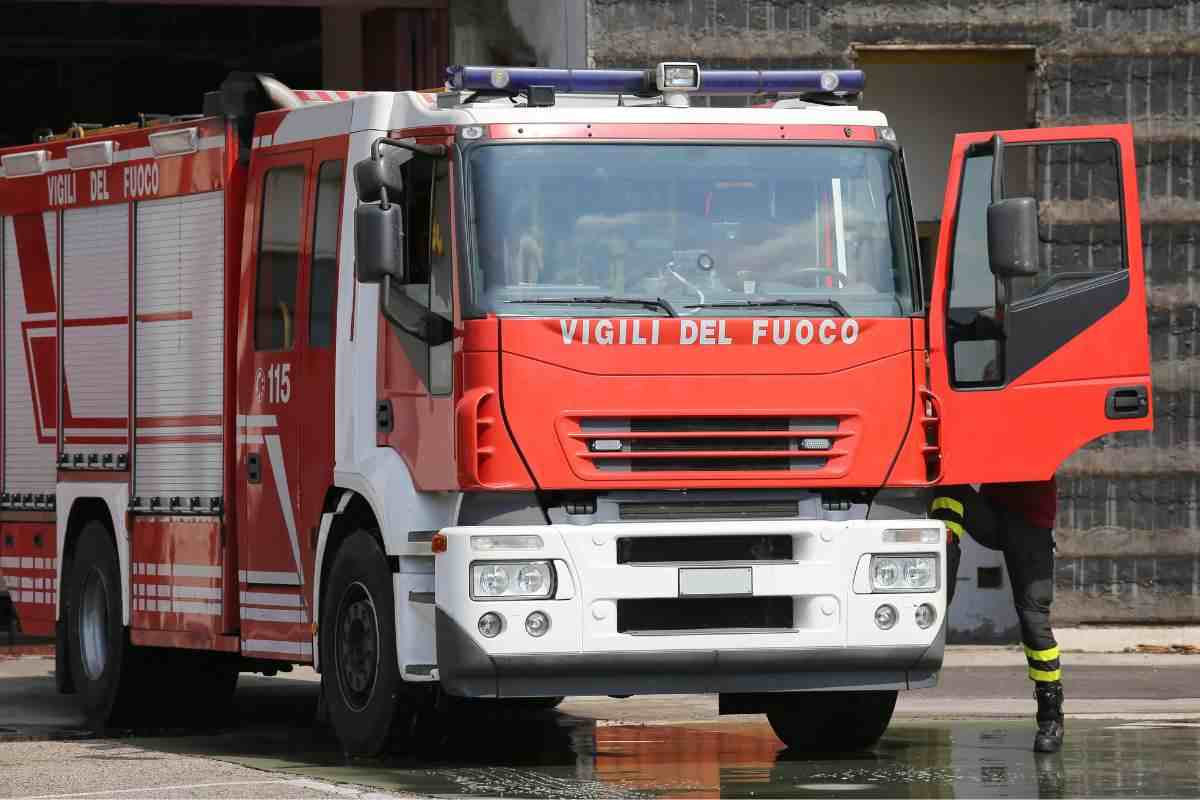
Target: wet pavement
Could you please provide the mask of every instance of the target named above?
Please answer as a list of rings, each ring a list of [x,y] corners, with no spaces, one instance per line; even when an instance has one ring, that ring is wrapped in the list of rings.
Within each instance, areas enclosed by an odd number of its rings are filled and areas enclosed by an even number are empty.
[[[1031,723],[1019,720],[899,721],[872,752],[814,756],[785,750],[762,721],[643,725],[609,725],[553,713],[540,720],[490,719],[486,716],[458,721],[463,729],[429,743],[420,754],[350,762],[339,755],[333,743],[300,731],[245,730],[204,739],[136,741],[141,747],[203,755],[251,767],[332,782],[345,782],[396,793],[441,797],[616,798],[636,797],[753,798],[825,796],[864,797],[1200,797],[1200,719],[1137,722],[1088,720],[1071,723],[1065,751],[1048,757],[1031,753]]]
[[[1200,695],[1200,661],[1078,667],[1074,672],[1076,693],[1068,702],[1068,738],[1062,754],[1036,757],[1031,751],[1033,703],[1018,672],[1007,666],[947,669],[940,689],[905,696],[891,728],[873,752],[820,755],[787,752],[761,717],[716,717],[709,698],[572,699],[558,711],[537,715],[469,709],[446,722],[444,717],[419,720],[413,749],[380,759],[347,760],[326,728],[312,725],[317,702],[314,677],[244,678],[239,688],[239,719],[227,730],[200,732],[164,731],[110,732],[98,737],[80,729],[69,698],[54,694],[49,660],[21,659],[0,665],[0,797],[335,797],[368,799],[377,796],[583,798],[686,797],[1200,797],[1200,702],[1176,698]],[[1003,715],[978,718],[986,702]],[[1125,710],[1106,719],[1104,702]]]

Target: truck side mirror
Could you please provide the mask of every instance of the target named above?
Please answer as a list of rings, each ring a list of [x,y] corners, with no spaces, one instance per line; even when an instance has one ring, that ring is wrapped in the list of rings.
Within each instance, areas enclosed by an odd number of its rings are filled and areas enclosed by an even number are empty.
[[[403,183],[401,170],[402,162],[381,152],[378,156],[374,156],[358,162],[354,167],[354,176],[358,199],[362,203],[376,203],[381,201],[385,192],[389,201],[400,201],[403,190]]]
[[[1034,197],[1018,197],[996,200],[989,204],[987,211],[987,238],[990,269],[995,276],[1000,279],[1037,275],[1038,271],[1038,225],[1037,202]]]
[[[388,276],[401,285],[407,282],[407,266],[405,262],[404,237],[401,204],[366,203],[355,209],[355,266],[357,279],[363,283],[380,283]]]

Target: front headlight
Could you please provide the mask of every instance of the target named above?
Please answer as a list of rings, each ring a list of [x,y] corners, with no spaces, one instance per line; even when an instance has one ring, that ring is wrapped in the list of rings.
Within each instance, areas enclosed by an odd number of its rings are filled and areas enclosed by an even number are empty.
[[[912,556],[884,556],[876,555],[871,558],[871,588],[873,592],[903,592],[932,591],[938,589],[938,557],[934,555]]]
[[[471,591],[473,599],[547,599],[553,596],[555,574],[550,561],[505,561],[501,562],[474,562],[471,567]]]

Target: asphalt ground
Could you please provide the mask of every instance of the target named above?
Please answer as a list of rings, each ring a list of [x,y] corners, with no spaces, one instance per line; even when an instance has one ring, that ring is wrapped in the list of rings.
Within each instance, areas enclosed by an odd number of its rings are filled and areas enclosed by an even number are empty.
[[[419,751],[372,760],[348,760],[341,755],[329,731],[314,723],[317,676],[306,670],[271,678],[243,676],[238,689],[238,717],[218,731],[90,732],[83,729],[70,697],[54,693],[53,660],[35,650],[13,657],[0,648],[0,797],[370,798],[387,796],[488,797],[929,797],[1200,796],[1200,656],[1064,654],[1069,738],[1062,754],[1037,758],[1030,750],[1034,704],[1020,651],[1003,648],[951,648],[938,689],[902,694],[891,729],[872,753],[814,757],[785,751],[761,716],[717,717],[714,698],[699,696],[570,699],[553,713],[522,718],[481,713],[425,736]]]

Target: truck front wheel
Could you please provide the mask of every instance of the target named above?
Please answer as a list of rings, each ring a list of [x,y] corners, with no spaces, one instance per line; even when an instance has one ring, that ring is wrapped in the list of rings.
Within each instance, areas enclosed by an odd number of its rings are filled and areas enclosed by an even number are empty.
[[[322,690],[334,731],[348,755],[377,756],[387,748],[405,691],[397,663],[395,617],[391,574],[385,554],[376,539],[364,529],[351,534],[337,551],[322,598],[320,633]]]
[[[898,695],[897,691],[836,691],[832,692],[806,692],[781,695],[777,706],[767,712],[768,719],[777,737],[791,750],[798,751],[852,752],[871,748],[882,736],[890,722]]]

